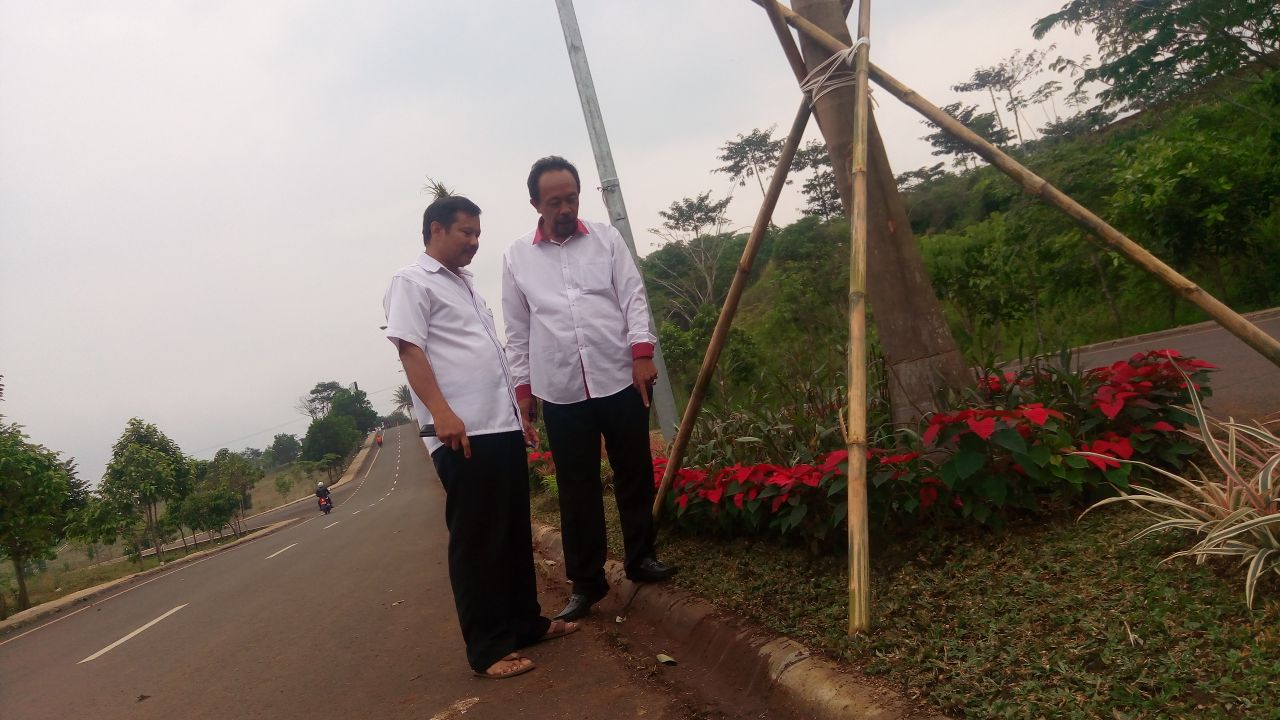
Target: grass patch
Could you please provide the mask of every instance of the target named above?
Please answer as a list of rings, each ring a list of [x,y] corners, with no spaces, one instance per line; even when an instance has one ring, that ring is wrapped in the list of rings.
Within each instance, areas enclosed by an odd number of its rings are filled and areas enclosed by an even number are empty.
[[[46,571],[28,579],[28,592],[33,606],[49,601],[148,569],[155,567],[159,564],[155,557],[144,557],[141,564],[122,559],[101,564],[67,571]],[[166,555],[173,559],[173,552]]]
[[[1001,534],[900,537],[873,550],[873,630],[861,637],[847,638],[846,559],[842,556],[814,557],[803,549],[759,541],[664,533],[661,559],[683,566],[674,582],[727,612],[796,639],[861,672],[882,677],[905,693],[956,717],[1101,718],[1280,718],[1280,604],[1274,599],[1280,584],[1268,577],[1259,588],[1259,606],[1250,612],[1244,605],[1240,578],[1231,568],[1180,561],[1158,564],[1177,547],[1172,537],[1159,537],[1128,546],[1122,542],[1149,520],[1134,509],[1117,507],[1093,513],[1081,520],[1061,519],[1015,525]],[[554,500],[534,495],[534,517],[558,525]],[[607,502],[611,553],[616,558],[622,545],[612,502]]]

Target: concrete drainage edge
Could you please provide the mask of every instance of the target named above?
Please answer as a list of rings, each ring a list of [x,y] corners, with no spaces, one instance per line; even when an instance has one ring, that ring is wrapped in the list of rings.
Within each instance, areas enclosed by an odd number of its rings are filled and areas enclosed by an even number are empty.
[[[725,617],[707,602],[687,592],[668,586],[633,583],[625,578],[621,564],[610,559],[605,568],[611,586],[610,599],[630,615],[636,615],[670,633],[698,640],[687,644],[698,652],[698,659],[727,682],[764,699],[771,709],[793,716],[821,720],[892,720],[921,717],[918,706],[880,687],[865,684],[791,638],[770,635]],[[563,553],[559,529],[533,521],[532,526],[535,555],[563,566]],[[945,720],[945,716],[934,714],[927,717]]]
[[[0,622],[0,637],[21,628],[38,622],[78,604],[90,601],[119,587],[150,576],[169,571],[194,561],[229,550],[246,543],[276,533],[299,519],[292,518],[269,525],[226,544],[192,553],[155,567],[144,570],[28,608]]]

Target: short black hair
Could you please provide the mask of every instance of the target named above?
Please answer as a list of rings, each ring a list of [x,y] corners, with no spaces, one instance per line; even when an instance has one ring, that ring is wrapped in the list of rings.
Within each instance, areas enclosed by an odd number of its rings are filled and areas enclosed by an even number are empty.
[[[466,197],[453,195],[439,196],[426,208],[423,218],[423,235],[424,245],[429,242],[431,234],[431,223],[438,222],[448,230],[456,221],[456,217],[459,212],[478,217],[481,213],[480,207]]]
[[[578,190],[581,191],[581,183],[577,169],[574,165],[562,157],[552,155],[537,160],[532,166],[527,182],[530,199],[536,203],[540,201],[539,192],[539,178],[547,172],[558,170],[568,170],[573,177]]]

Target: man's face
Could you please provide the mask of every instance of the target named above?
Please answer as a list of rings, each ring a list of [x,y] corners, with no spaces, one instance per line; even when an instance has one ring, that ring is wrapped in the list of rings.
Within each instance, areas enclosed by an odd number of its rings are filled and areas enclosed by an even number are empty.
[[[446,227],[438,221],[431,223],[431,240],[428,248],[433,256],[452,271],[469,264],[478,250],[481,231],[480,217],[463,212],[457,212],[450,226]]]
[[[578,185],[573,176],[568,170],[559,169],[545,172],[538,178],[539,200],[535,201],[531,199],[531,203],[540,215],[542,230],[557,239],[565,239],[575,232],[578,219],[579,193]]]

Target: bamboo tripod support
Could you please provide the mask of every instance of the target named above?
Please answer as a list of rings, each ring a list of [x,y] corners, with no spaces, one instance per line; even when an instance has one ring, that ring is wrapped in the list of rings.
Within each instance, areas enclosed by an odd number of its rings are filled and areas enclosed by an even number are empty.
[[[869,77],[886,91],[961,141],[973,151],[1020,184],[1026,191],[1067,214],[1086,230],[1089,237],[1095,237],[1152,275],[1205,312],[1209,317],[1273,363],[1280,367],[1280,341],[1271,337],[1213,296],[1054,186],[972,131],[935,105],[875,65],[868,62]],[[775,0],[751,0],[767,9],[771,6],[792,26],[831,52],[847,51],[847,45]]]
[[[715,327],[669,455],[660,486],[657,491],[652,511],[655,520],[660,516],[663,500],[683,462],[694,423],[702,405],[723,348],[726,343],[741,298],[789,171],[803,136],[810,114],[808,99],[802,102],[780,155],[777,166],[745,247]]]
[[[855,104],[852,162],[853,187],[850,258],[849,299],[850,343],[848,353],[847,499],[848,503],[849,620],[848,631],[851,635],[870,628],[870,572],[867,494],[867,361],[866,286],[868,224],[867,215],[867,142],[869,118],[869,52],[870,0],[859,0],[858,44],[854,54],[855,76]]]

